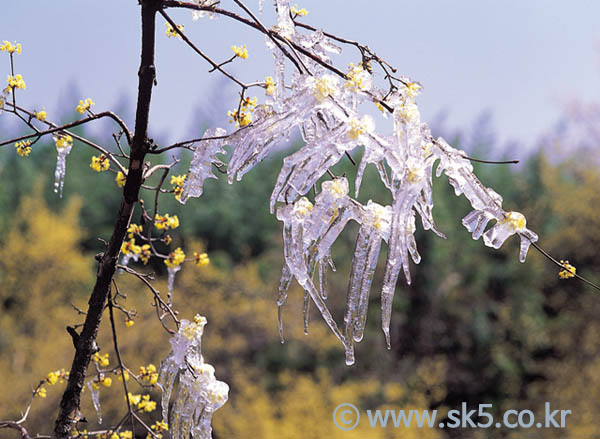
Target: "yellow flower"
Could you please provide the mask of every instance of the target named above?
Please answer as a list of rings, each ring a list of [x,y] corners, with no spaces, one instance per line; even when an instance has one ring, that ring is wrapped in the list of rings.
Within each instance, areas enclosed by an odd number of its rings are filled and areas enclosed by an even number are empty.
[[[164,238],[163,240],[165,244],[165,245],[169,246],[172,241],[172,237],[171,236],[167,234]]]
[[[9,76],[7,80],[9,90],[10,89],[16,88],[19,89],[26,89],[26,85],[23,79],[22,75],[18,74],[13,76]]]
[[[140,402],[141,398],[141,395],[137,394],[132,394],[130,391],[128,394],[128,399],[130,404],[132,405],[136,405]]]
[[[568,260],[561,260],[560,262],[564,268],[564,269],[559,272],[559,277],[562,279],[566,279],[575,277],[576,273],[576,267],[570,265]]]
[[[128,232],[128,236],[130,239],[134,238],[134,235],[137,234],[141,234],[143,230],[143,227],[140,225],[135,224],[131,224],[128,229],[127,232]]]
[[[128,318],[128,319],[125,320],[125,325],[126,327],[130,327],[134,325],[135,324],[134,320]]]
[[[156,214],[155,219],[155,227],[160,230],[164,230],[173,229],[179,227],[179,221],[177,215],[170,217],[168,213],[163,216]]]
[[[150,399],[150,395],[144,395],[141,401],[137,404],[137,408],[142,410],[145,412],[151,412],[156,409],[156,402],[151,400]]]
[[[96,390],[98,390],[100,387],[99,383],[97,381],[93,381],[91,384],[93,389]]]
[[[236,126],[243,127],[244,127],[248,125],[252,122],[252,118],[250,114],[244,111],[241,111],[238,115],[238,110],[234,110],[236,111],[230,111],[226,114],[231,118],[228,123],[234,123],[235,121]]]
[[[405,84],[406,90],[406,95],[409,99],[413,99],[419,95],[422,90],[422,86],[419,83],[415,82],[409,82]]]
[[[103,377],[101,380],[102,384],[106,387],[110,387],[112,384],[112,378],[108,377]]]
[[[76,107],[76,111],[80,113],[81,114],[83,114],[90,109],[91,106],[95,105],[93,101],[89,98],[88,98],[84,100],[80,100],[79,105]]]
[[[42,110],[38,112],[34,112],[33,114],[35,118],[41,121],[45,121],[47,116],[47,112],[43,109]]]
[[[71,147],[73,143],[73,139],[70,135],[66,135],[60,134],[54,137],[55,143],[57,148],[60,148]]]
[[[269,96],[273,96],[275,92],[276,88],[275,82],[271,76],[269,76],[265,78],[266,94]]]
[[[129,373],[127,370],[123,370],[123,373],[122,375],[120,370],[117,370],[114,372],[117,376],[118,374],[118,380],[121,381],[123,380],[123,374],[126,382],[127,381],[129,380]]]
[[[109,354],[107,353],[103,355],[98,354],[100,353],[95,353],[93,357],[92,358],[94,362],[98,363],[101,367],[105,367],[109,366]]]
[[[170,182],[174,187],[173,189],[175,197],[179,201],[183,192],[183,187],[186,176],[187,175],[179,175],[177,176],[172,176]]]
[[[367,70],[364,69],[362,62],[356,66],[352,63],[349,64],[347,75],[346,87],[354,91],[367,90],[371,88],[371,77]]]
[[[122,187],[125,185],[126,181],[126,177],[123,173],[122,171],[118,171],[117,175],[115,179],[116,183],[117,183],[118,187]]]
[[[127,254],[131,253],[135,255],[139,255],[140,254],[142,250],[140,246],[136,245],[134,239],[130,239],[129,241],[124,241],[121,247],[121,251],[123,254]]]
[[[247,45],[244,45],[239,47],[237,46],[232,46],[232,50],[236,56],[241,58],[246,59],[248,58],[248,52],[246,46]]]
[[[127,430],[120,432],[120,438],[123,439],[133,439],[133,436],[131,431]]]
[[[20,43],[11,44],[8,40],[4,40],[2,45],[0,45],[0,51],[4,52],[5,51],[10,54],[16,53],[19,54],[21,53],[22,47]]]
[[[141,366],[140,369],[140,378],[145,381],[152,385],[156,384],[158,380],[158,372],[156,368],[153,364],[149,364],[147,367]]]
[[[112,432],[111,437],[110,435],[110,439],[119,439],[120,436],[119,435],[117,432]]]
[[[168,431],[168,425],[166,422],[162,421],[156,421],[151,427],[151,429],[159,432],[162,431]]]
[[[146,265],[147,264],[151,256],[151,248],[149,244],[145,244],[141,246],[140,260]]]
[[[297,16],[305,16],[309,13],[308,12],[305,8],[299,9],[297,4],[295,5],[290,7],[290,11],[292,15]]]
[[[210,260],[207,254],[208,253],[201,253],[195,252],[193,253],[194,259],[194,263],[198,266],[204,266],[209,264]]]
[[[315,98],[320,102],[324,101],[328,96],[334,95],[336,88],[336,82],[334,78],[330,75],[324,75],[319,79],[315,82],[312,88],[312,93]]]
[[[184,262],[185,258],[185,255],[183,251],[178,246],[173,252],[172,251],[164,262],[167,267],[172,268],[173,268],[180,265]]]
[[[42,398],[46,398],[47,394],[47,392],[45,388],[44,387],[40,387],[36,390],[35,395],[36,396]]]
[[[105,155],[101,154],[99,157],[93,156],[91,160],[90,167],[91,168],[97,172],[100,172],[108,170],[110,166],[110,163],[108,159]]]
[[[47,376],[46,381],[51,385],[57,384],[55,383],[58,382],[60,371],[55,371],[57,372],[49,372]]]
[[[28,157],[31,151],[31,141],[29,140],[25,140],[15,143],[15,145],[16,151],[18,155],[22,157]]]
[[[165,34],[169,37],[176,37],[181,38],[181,34],[170,25],[171,24],[167,22],[165,23],[166,29],[166,30]],[[177,25],[177,29],[182,32],[184,31],[184,25]]]

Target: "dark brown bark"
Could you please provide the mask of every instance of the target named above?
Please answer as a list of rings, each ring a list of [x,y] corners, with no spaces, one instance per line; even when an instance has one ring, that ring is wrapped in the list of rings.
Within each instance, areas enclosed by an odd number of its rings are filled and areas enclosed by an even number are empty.
[[[147,133],[150,104],[155,77],[154,55],[155,47],[155,16],[160,4],[160,0],[141,0],[142,28],[142,42],[141,65],[138,73],[139,77],[138,95],[134,136],[131,143],[131,153],[126,184],[123,192],[123,196],[109,243],[99,262],[96,281],[90,299],[85,322],[76,344],[76,350],[67,385],[61,401],[53,436],[58,439],[69,439],[78,414],[80,399],[86,373],[91,357],[95,353],[96,339],[103,312],[109,293],[119,254],[143,180],[143,162],[149,146]]]

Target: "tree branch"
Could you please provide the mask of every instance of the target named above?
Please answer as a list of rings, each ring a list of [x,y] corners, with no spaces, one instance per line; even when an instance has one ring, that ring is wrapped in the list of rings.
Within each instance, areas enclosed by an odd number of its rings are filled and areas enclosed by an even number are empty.
[[[95,349],[95,343],[105,303],[109,294],[111,282],[116,269],[117,261],[143,180],[143,161],[149,146],[147,131],[152,90],[155,79],[154,55],[155,49],[155,17],[160,4],[160,0],[141,0],[142,31],[142,49],[140,69],[138,73],[139,79],[135,129],[131,144],[131,155],[127,180],[123,192],[123,196],[111,238],[105,252],[100,259],[95,286],[90,297],[85,323],[79,338],[67,385],[62,397],[53,435],[57,439],[69,439],[73,426],[76,422],[85,375],[90,359]]]

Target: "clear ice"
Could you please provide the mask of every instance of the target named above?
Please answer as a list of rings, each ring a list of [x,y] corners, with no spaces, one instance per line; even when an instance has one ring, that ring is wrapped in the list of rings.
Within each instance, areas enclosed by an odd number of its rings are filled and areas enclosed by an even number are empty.
[[[301,72],[285,57],[281,49],[267,36],[265,42],[273,57],[276,92],[272,100],[255,108],[252,123],[230,134],[226,140],[198,145],[184,188],[183,202],[190,196],[201,196],[203,180],[215,177],[209,170],[224,143],[232,146],[233,150],[227,167],[228,181],[241,180],[244,175],[281,146],[297,128],[305,144],[284,159],[270,198],[270,209],[283,224],[284,260],[277,299],[279,332],[283,343],[283,308],[293,279],[304,289],[304,327],[308,333],[310,301],[314,304],[326,323],[344,347],[347,365],[355,362],[354,344],[362,340],[366,324],[371,286],[383,241],[388,245],[381,296],[381,324],[387,346],[391,347],[390,329],[392,306],[398,278],[402,272],[407,283],[411,283],[411,265],[421,261],[415,238],[417,223],[444,239],[434,220],[433,177],[445,175],[457,196],[464,195],[474,209],[461,220],[474,239],[482,238],[486,246],[498,248],[512,235],[519,235],[521,242],[519,260],[524,263],[529,246],[539,238],[526,227],[526,219],[521,213],[503,210],[501,196],[480,182],[464,152],[452,147],[442,137],[435,139],[426,123],[422,122],[417,100],[424,87],[408,78],[400,77],[401,85],[390,93],[377,87],[368,66],[350,65],[346,78],[340,78],[324,68],[342,50],[322,32],[297,28],[290,16],[289,0],[275,0],[277,23],[271,28],[312,55],[308,56],[300,51],[294,53]],[[343,328],[339,327],[327,306],[327,273],[334,269],[331,247],[351,220],[359,224],[347,294]],[[370,200],[365,206],[356,200],[367,164],[374,166],[384,187],[391,193],[392,201],[386,207]],[[353,199],[349,194],[349,181],[344,177],[336,177],[322,183],[322,191],[312,197],[311,193],[334,165],[357,148],[363,152],[354,181]],[[391,133],[382,133],[369,115],[364,115],[364,107],[377,105],[385,96],[385,106],[391,109]]]
[[[171,351],[167,358],[163,360],[160,367],[158,384],[162,392],[161,402],[163,421],[168,423],[172,439],[188,439],[191,435],[192,439],[212,439],[211,419],[215,411],[224,405],[228,398],[229,386],[224,382],[216,380],[214,367],[204,361],[201,348],[201,340],[206,322],[205,318],[197,315],[193,321],[181,320],[181,325],[178,331],[171,339]],[[169,410],[169,403],[172,399],[172,405]]]

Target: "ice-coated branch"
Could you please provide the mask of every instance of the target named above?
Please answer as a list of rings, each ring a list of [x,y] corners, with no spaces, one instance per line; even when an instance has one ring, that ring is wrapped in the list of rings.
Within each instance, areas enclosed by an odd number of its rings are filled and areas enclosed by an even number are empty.
[[[182,320],[179,331],[170,339],[172,349],[168,356],[161,364],[158,383],[162,393],[161,401],[163,421],[168,423],[172,439],[188,439],[190,435],[194,439],[212,439],[211,419],[215,411],[224,405],[228,398],[229,387],[225,382],[219,381],[215,378],[215,370],[213,366],[205,362],[202,354],[201,340],[206,322],[204,317],[196,315],[194,321]],[[171,399],[173,404],[169,409]]]

